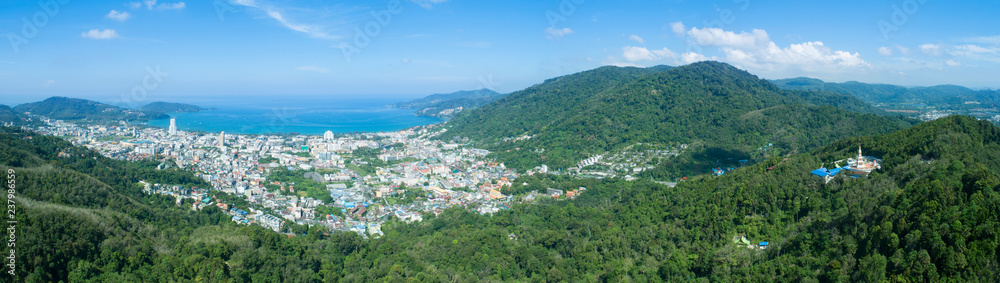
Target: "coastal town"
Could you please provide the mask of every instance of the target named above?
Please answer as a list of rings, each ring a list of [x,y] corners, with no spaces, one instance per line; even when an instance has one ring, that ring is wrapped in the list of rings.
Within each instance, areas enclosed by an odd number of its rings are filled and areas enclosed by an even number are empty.
[[[312,226],[321,225],[332,230],[356,232],[366,237],[382,235],[381,225],[393,217],[402,221],[421,221],[428,213],[437,214],[450,207],[460,206],[485,215],[509,208],[513,203],[542,197],[573,198],[587,189],[583,187],[567,193],[557,188],[535,193],[523,199],[501,193],[519,176],[517,172],[487,158],[489,151],[431,139],[446,129],[434,125],[411,128],[394,132],[338,134],[328,131],[322,135],[248,135],[220,133],[196,133],[177,130],[174,120],[168,129],[135,125],[85,125],[35,116],[46,125],[31,129],[41,134],[57,136],[99,152],[107,157],[124,160],[161,160],[158,169],[175,168],[192,171],[212,186],[207,188],[187,187],[176,184],[142,184],[147,193],[174,196],[178,205],[189,205],[194,211],[214,206],[229,214],[234,222],[249,225],[259,225],[279,232],[290,233],[289,224]]]

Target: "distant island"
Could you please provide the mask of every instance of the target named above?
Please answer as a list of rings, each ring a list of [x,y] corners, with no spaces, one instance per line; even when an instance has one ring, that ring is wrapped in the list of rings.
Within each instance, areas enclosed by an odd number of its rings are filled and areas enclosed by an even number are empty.
[[[139,108],[140,110],[153,112],[174,113],[190,113],[210,110],[214,109],[209,109],[194,105],[179,103],[156,101],[158,102],[152,102],[143,106]]]
[[[415,115],[422,116],[445,118],[449,118],[458,113],[464,110],[474,109],[504,97],[505,95],[489,89],[484,89],[464,91],[460,91],[444,94],[435,94],[419,99],[414,100],[407,102],[400,102],[390,106],[405,109],[416,109]]]

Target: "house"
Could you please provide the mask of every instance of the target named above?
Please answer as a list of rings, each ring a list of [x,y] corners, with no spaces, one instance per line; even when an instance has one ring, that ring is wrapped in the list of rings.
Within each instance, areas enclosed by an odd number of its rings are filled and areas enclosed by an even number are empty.
[[[767,242],[759,242],[758,247],[761,249],[766,249],[768,247],[769,243]]]

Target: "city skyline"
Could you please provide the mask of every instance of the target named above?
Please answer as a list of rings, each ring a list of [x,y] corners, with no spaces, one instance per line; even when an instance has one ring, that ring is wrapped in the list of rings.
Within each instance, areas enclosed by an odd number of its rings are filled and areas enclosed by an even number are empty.
[[[607,65],[627,66],[680,65],[702,60],[716,60],[732,64],[767,79],[811,77],[833,82],[855,81],[916,86],[952,84],[975,88],[1000,88],[990,75],[1000,71],[1000,40],[991,11],[996,11],[997,3],[966,1],[943,3],[914,0],[873,3],[854,1],[831,3],[766,3],[739,0],[708,3],[684,1],[607,3],[577,0],[508,3],[435,0],[350,2],[331,5],[320,1],[121,1],[84,5],[70,1],[56,0],[0,4],[0,16],[8,42],[0,51],[0,90],[11,104],[40,100],[50,96],[72,96],[107,102],[127,100],[160,101],[187,101],[202,97],[236,97],[258,98],[279,96],[326,97],[421,97],[429,94],[483,88],[506,92],[516,91],[550,78]]]

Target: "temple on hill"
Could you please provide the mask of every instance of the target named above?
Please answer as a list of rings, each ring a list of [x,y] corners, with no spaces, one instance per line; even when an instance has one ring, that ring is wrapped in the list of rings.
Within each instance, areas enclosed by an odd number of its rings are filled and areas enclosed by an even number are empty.
[[[851,172],[852,177],[866,176],[872,172],[872,171],[881,169],[881,159],[869,156],[864,156],[859,145],[858,155],[855,157],[847,159],[848,165],[843,167],[828,169],[824,167],[811,171],[811,173],[824,179],[827,183],[832,180],[834,176],[845,170]],[[838,163],[843,160],[835,162]]]
[[[848,158],[848,164],[847,169],[851,171],[855,174],[862,175],[866,175],[877,169],[881,169],[881,160],[870,156],[863,156],[862,151],[859,145],[858,156],[855,158]]]

